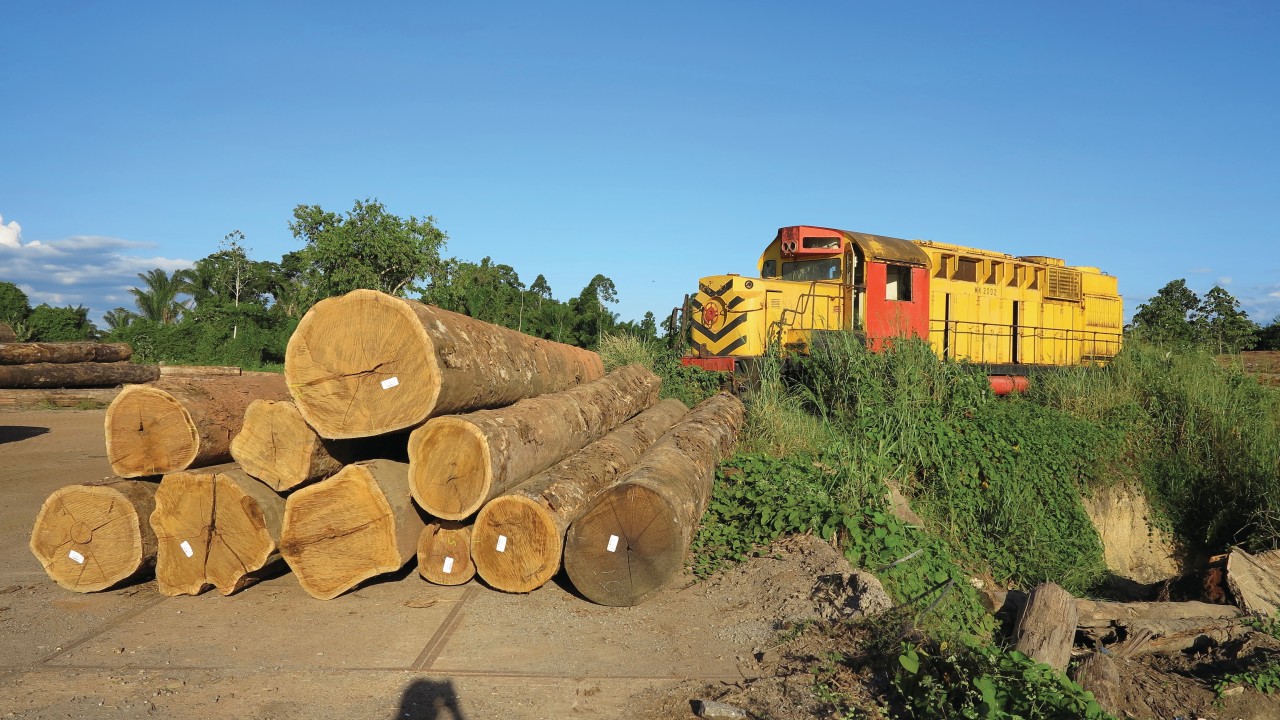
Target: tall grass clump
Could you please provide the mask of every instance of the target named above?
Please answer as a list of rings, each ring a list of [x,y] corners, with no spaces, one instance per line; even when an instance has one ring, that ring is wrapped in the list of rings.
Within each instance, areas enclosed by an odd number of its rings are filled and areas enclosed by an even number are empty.
[[[1280,544],[1280,390],[1265,387],[1236,369],[1220,367],[1210,353],[1194,348],[1166,349],[1146,343],[1133,342],[1106,368],[1064,370],[1043,376],[1033,383],[1032,400],[1120,431],[1125,439],[1124,471],[1141,480],[1158,508],[1166,514],[1177,535],[1194,546],[1215,551],[1235,542],[1256,549]]]
[[[629,334],[603,335],[596,350],[601,356],[607,372],[631,364],[640,364],[648,368],[662,379],[660,398],[677,398],[691,408],[716,393],[726,382],[725,374],[708,372],[699,368],[682,366],[678,355],[662,342],[650,341]]]

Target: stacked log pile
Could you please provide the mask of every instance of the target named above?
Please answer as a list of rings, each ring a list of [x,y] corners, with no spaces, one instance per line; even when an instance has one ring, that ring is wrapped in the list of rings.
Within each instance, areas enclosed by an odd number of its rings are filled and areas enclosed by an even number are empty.
[[[108,409],[103,426],[108,459],[118,478],[105,485],[70,486],[55,493],[38,516],[30,547],[49,574],[66,588],[99,591],[153,571],[163,594],[235,593],[286,564],[307,594],[332,599],[375,577],[399,571],[416,559],[421,578],[444,586],[466,583],[478,574],[497,589],[525,593],[542,585],[560,569],[566,534],[596,508],[647,499],[637,511],[661,518],[651,531],[629,526],[616,531],[626,537],[617,557],[661,568],[626,593],[609,596],[610,604],[635,604],[660,588],[679,567],[707,498],[715,465],[733,442],[744,414],[738,399],[719,395],[690,412],[677,400],[658,402],[660,378],[633,365],[606,374],[597,354],[533,337],[415,302],[363,290],[316,304],[303,318],[288,345],[284,377],[215,373],[163,378],[124,389]],[[577,561],[576,582],[611,584],[592,575],[617,572],[608,560]],[[603,533],[604,524],[594,519],[582,525],[586,538]]]
[[[120,343],[69,342],[57,343],[27,342],[5,342],[0,339],[0,388],[29,389],[105,387],[131,383],[149,382],[160,377],[158,366],[131,363],[132,349],[128,344]]]

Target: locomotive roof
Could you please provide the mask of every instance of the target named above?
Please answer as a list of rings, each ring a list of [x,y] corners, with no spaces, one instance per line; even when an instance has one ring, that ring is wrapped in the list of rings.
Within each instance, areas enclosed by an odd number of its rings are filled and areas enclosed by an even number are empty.
[[[778,235],[779,240],[784,234],[795,234],[801,236],[811,236],[814,232],[823,233],[833,233],[858,246],[867,261],[899,263],[924,267],[930,267],[929,256],[912,241],[892,237],[813,226],[792,226],[780,229]]]

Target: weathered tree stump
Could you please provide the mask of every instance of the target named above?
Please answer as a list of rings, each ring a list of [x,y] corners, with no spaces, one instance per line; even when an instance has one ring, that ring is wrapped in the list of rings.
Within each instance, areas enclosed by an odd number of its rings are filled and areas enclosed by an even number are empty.
[[[1042,583],[1034,588],[1028,596],[1027,603],[1018,620],[1014,631],[1015,648],[1035,661],[1045,663],[1065,673],[1074,642],[1079,615],[1075,598],[1067,591],[1054,583]]]
[[[1093,693],[1095,699],[1102,708],[1109,713],[1119,715],[1119,711],[1124,699],[1124,692],[1120,682],[1119,674],[1112,659],[1096,650],[1083,660],[1071,673],[1071,678],[1085,690]]]
[[[148,519],[155,507],[156,483],[132,480],[116,480],[102,483],[69,485],[55,491],[47,498],[37,516],[29,544],[31,550],[50,577],[62,587],[79,592],[93,592],[107,589],[150,572],[156,562],[157,542]]]
[[[428,523],[421,533],[417,554],[419,574],[427,581],[440,585],[461,585],[471,580],[477,572],[471,557],[471,541],[472,529],[469,523],[443,520]]]

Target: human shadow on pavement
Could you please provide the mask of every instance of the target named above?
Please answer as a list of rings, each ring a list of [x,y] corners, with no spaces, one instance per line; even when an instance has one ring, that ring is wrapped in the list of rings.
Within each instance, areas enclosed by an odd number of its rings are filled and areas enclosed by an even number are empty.
[[[27,426],[8,426],[0,425],[0,444],[24,440],[44,434],[49,433],[49,428],[45,427]]]
[[[457,694],[450,679],[416,679],[404,690],[398,712],[395,716],[396,720],[465,720],[465,716],[459,707]]]

